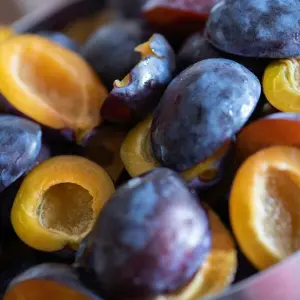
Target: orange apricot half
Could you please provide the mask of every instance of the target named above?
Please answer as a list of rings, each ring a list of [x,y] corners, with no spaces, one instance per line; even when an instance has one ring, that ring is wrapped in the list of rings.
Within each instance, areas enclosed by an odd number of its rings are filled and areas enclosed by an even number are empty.
[[[273,114],[266,118],[255,121],[244,127],[237,136],[236,141],[236,152],[239,162],[242,162],[257,151],[270,146],[291,146],[300,148],[300,114],[286,113],[276,113],[278,114]]]
[[[13,29],[7,26],[0,26],[0,43],[7,41],[8,39],[15,35],[15,33]]]
[[[91,300],[91,297],[88,296],[65,285],[56,282],[43,279],[31,279],[16,284],[9,288],[4,296],[4,300],[55,300],[61,300],[65,299],[74,300]]]
[[[11,219],[14,230],[23,242],[36,249],[43,251],[56,251],[61,249],[68,245],[76,249],[82,240],[91,230],[97,217],[106,201],[107,201],[114,191],[114,185],[108,174],[99,165],[84,158],[75,156],[57,156],[42,163],[31,171],[24,180],[18,192],[14,201],[11,213]]]
[[[160,163],[155,158],[151,147],[150,132],[153,115],[150,115],[130,131],[123,143],[121,149],[121,158],[128,173],[133,177],[138,176],[155,168],[160,167]],[[213,181],[218,176],[218,172],[215,168],[218,162],[224,157],[231,147],[231,142],[226,142],[216,153],[194,167],[183,172],[182,175],[188,182],[197,177],[201,180],[206,181]]]
[[[56,129],[72,128],[78,140],[85,133],[98,125],[101,121],[99,112],[106,96],[107,92],[89,65],[77,54],[54,43],[47,39],[40,36],[27,34],[14,37],[1,44],[0,49],[0,90],[2,94],[13,108],[41,124]]]
[[[212,235],[212,246],[211,251],[200,269],[195,276],[186,286],[174,293],[167,295],[156,297],[155,300],[193,300],[209,296],[220,293],[225,289],[233,282],[237,268],[237,253],[233,239],[230,233],[222,223],[218,216],[209,208],[208,213]]]
[[[233,231],[242,250],[251,262],[259,269],[265,269],[279,262],[300,249],[300,221],[299,217],[300,205],[300,150],[294,147],[282,146],[273,146],[275,147],[266,148],[249,157],[243,164],[238,171],[234,180],[230,196],[230,215]]]

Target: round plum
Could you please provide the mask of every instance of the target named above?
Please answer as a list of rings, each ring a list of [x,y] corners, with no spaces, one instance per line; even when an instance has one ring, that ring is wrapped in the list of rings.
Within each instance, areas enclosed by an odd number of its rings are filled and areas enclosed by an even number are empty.
[[[109,201],[105,205],[89,238],[87,250],[90,271],[96,279],[95,287],[103,292],[104,298],[113,299],[123,299],[146,298],[171,292],[185,285],[201,267],[203,262],[209,253],[211,245],[211,234],[208,219],[206,212],[199,203],[195,195],[191,193],[179,175],[172,170],[161,168],[152,171],[129,181],[118,189]]]
[[[206,24],[205,35],[214,46],[223,51],[238,55],[252,57],[283,58],[300,56],[300,49],[299,45],[300,41],[300,24],[299,20],[300,10],[300,0],[226,0],[219,3],[214,7]]]
[[[32,168],[39,156],[42,145],[42,131],[39,125],[31,121],[19,117],[8,115],[0,115],[0,145],[1,149],[0,158],[0,192],[1,192],[25,173]]]
[[[133,20],[129,21],[125,20],[116,21],[100,27],[89,39],[83,47],[82,54],[83,56],[90,64],[98,74],[104,84],[110,89],[113,87],[113,82],[117,79],[122,78],[140,61],[140,55],[134,51],[134,48],[143,42],[144,38],[148,38],[140,22]]]
[[[151,128],[151,139],[154,156],[158,159],[162,166],[168,167],[177,171],[183,171],[192,167],[209,157],[227,141],[231,139],[243,126],[251,115],[259,100],[261,92],[261,85],[256,76],[243,66],[231,60],[218,58],[204,60],[195,64],[178,75],[168,87],[155,111]]]

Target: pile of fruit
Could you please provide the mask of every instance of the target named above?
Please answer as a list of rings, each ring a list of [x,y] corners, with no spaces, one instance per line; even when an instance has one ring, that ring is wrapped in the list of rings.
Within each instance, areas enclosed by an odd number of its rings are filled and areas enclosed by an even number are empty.
[[[8,28],[0,28],[0,244],[0,287],[4,300],[73,299],[106,299],[194,300],[219,294],[235,282],[277,264],[300,249],[300,58],[300,1],[292,0],[108,0],[105,13],[69,24],[59,32],[44,31],[21,35]]]

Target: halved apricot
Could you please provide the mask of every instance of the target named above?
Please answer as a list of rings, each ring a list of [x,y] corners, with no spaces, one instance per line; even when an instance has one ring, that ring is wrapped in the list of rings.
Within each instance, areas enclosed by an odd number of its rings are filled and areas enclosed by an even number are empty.
[[[37,35],[29,35],[22,35],[11,38],[0,46],[0,90],[11,106],[23,114],[42,124],[55,129],[61,129],[68,128],[73,130],[78,140],[88,131],[96,126],[100,123],[100,109],[107,94],[106,90],[88,64],[77,54]]]
[[[274,146],[260,151],[249,157],[240,168],[235,177],[230,197],[230,217],[234,233],[242,250],[251,262],[259,269],[265,269],[279,262],[300,249],[300,236],[299,238],[300,224],[299,214],[300,208],[300,150],[296,148],[284,146]]]
[[[288,113],[278,113],[270,115],[266,118],[255,121],[243,128],[237,136],[236,143],[236,150],[238,161],[242,162],[251,155],[260,150],[269,146],[274,146],[278,145],[293,146],[300,148],[300,114]]]
[[[152,150],[150,136],[150,130],[153,116],[151,115],[130,131],[123,143],[121,149],[121,158],[127,171],[132,177],[136,177],[157,167],[160,167],[160,163],[156,160]],[[218,176],[218,167],[223,158],[226,156],[231,146],[231,142],[226,142],[217,152],[207,159],[194,167],[183,172],[182,175],[188,182],[197,177],[204,182],[210,182],[215,180]]]
[[[13,36],[15,35],[15,33],[13,29],[7,26],[0,26],[0,43],[1,43],[7,40]]]
[[[31,279],[19,283],[13,286],[8,290],[4,296],[4,300],[42,300],[40,299],[49,300],[61,300],[65,299],[76,300],[90,300],[91,297],[62,284],[44,279]]]
[[[36,249],[43,251],[55,251],[64,248],[67,244],[76,249],[79,244],[82,240],[90,231],[96,219],[104,204],[114,191],[114,186],[108,174],[98,165],[84,158],[75,156],[57,156],[42,163],[31,171],[23,182],[16,196],[11,213],[11,219],[14,230],[23,242]]]
[[[268,101],[276,108],[281,111],[288,112],[300,112],[300,101],[299,80],[300,58],[291,58],[287,59],[283,59],[276,61],[272,63],[266,68],[263,79],[263,87],[264,93]]]
[[[201,268],[190,282],[186,286],[174,293],[167,295],[156,297],[155,300],[192,300],[213,295],[221,292],[233,282],[237,268],[237,253],[233,239],[230,233],[222,223],[218,216],[209,208],[208,213],[212,235],[212,247],[209,255]]]

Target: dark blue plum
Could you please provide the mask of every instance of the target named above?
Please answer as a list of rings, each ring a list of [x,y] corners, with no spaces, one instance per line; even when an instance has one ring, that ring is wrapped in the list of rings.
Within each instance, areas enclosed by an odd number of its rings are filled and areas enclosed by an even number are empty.
[[[175,55],[173,50],[166,39],[161,34],[154,34],[147,43],[149,49],[146,48],[149,53],[142,53],[144,57],[142,59],[129,73],[128,81],[124,86],[115,84],[114,87],[105,101],[101,110],[101,115],[108,121],[119,123],[136,123],[142,120],[155,109],[164,91],[171,80],[172,80],[175,69]]]
[[[42,145],[42,132],[39,125],[31,121],[19,117],[8,115],[0,115],[0,192],[1,192],[34,166],[39,155]]]
[[[206,159],[218,150],[223,144],[234,136],[248,120],[257,104],[261,93],[261,86],[257,77],[242,65],[230,60],[220,58],[218,59],[207,59],[195,64],[178,75],[168,87],[155,111],[151,129],[151,138],[153,153],[162,165],[178,171],[183,171],[192,167]]]
[[[243,56],[256,57],[278,58],[293,57],[300,56],[300,24],[299,20],[300,12],[300,0],[227,0],[221,2],[215,6],[211,13],[206,25],[205,35],[215,47],[229,53]]]
[[[67,36],[62,33],[58,32],[48,31],[39,31],[38,34],[58,44],[63,47],[73,51],[79,54],[81,53],[81,47],[77,43]]]
[[[116,21],[100,27],[89,39],[83,47],[82,54],[84,58],[85,58],[98,74],[104,84],[110,89],[113,87],[113,83],[115,80],[123,78],[140,60],[140,55],[134,51],[134,48],[143,42],[148,36],[145,32],[140,22],[132,20],[128,21],[123,20],[121,21]]]
[[[195,195],[191,193],[181,178],[176,172],[163,168],[154,170],[140,177],[134,178],[118,189],[104,207],[87,242],[87,248],[89,267],[95,279],[97,288],[103,292],[104,299],[123,299],[146,298],[171,292],[185,285],[194,275],[198,271],[209,252],[211,245],[211,234],[208,219],[206,212],[199,203]]]

